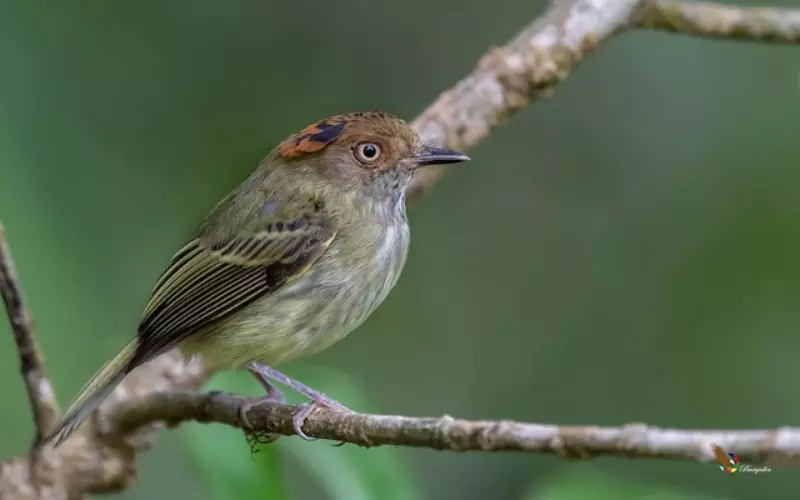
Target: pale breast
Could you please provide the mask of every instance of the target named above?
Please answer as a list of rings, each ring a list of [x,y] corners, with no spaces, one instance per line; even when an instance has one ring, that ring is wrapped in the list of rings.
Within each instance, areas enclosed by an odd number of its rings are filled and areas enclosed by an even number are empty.
[[[330,300],[318,315],[319,321],[315,328],[307,333],[307,351],[302,354],[307,355],[324,349],[341,339],[365,321],[386,298],[397,282],[405,264],[409,243],[409,231],[407,223],[404,219],[398,223],[386,226],[376,240],[363,248],[364,251],[355,252],[346,245],[335,249],[342,254],[350,252],[350,257],[341,260],[348,263],[340,269],[345,272],[330,273],[319,281],[328,281]]]
[[[382,226],[372,234],[363,231],[339,233],[326,251],[305,275],[273,294],[259,300],[215,326],[187,347],[187,351],[201,351],[210,364],[223,368],[238,366],[248,361],[258,361],[273,365],[318,352],[339,341],[365,321],[384,300],[397,282],[405,263],[410,237],[408,226],[404,215],[391,224]]]

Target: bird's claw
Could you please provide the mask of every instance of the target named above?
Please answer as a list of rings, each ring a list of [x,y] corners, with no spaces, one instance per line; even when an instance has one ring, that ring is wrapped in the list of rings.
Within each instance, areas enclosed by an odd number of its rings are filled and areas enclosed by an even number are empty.
[[[316,439],[308,436],[302,430],[305,421],[312,412],[320,407],[347,413],[354,413],[353,411],[322,393],[311,388],[262,363],[254,362],[249,362],[246,367],[265,388],[269,399],[273,395],[281,394],[281,402],[283,402],[282,393],[276,389],[270,380],[273,380],[288,386],[310,399],[310,402],[297,405],[295,414],[293,418],[293,431],[304,440],[311,441]]]
[[[317,439],[306,435],[302,430],[305,420],[310,416],[312,412],[319,408],[327,408],[331,410],[349,413],[354,413],[353,411],[336,401],[326,397],[322,397],[314,399],[310,402],[297,405],[298,412],[293,416],[293,430],[299,437],[307,441],[313,441]],[[345,443],[340,443],[340,445]]]
[[[285,404],[285,398],[283,394],[279,392],[277,392],[263,397],[244,400],[239,408],[239,418],[240,420],[248,430],[255,430],[255,427],[249,419],[247,415],[253,408],[266,404]]]

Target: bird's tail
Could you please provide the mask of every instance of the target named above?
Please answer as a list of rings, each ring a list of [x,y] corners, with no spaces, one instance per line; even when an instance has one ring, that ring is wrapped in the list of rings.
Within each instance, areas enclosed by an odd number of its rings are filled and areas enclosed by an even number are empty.
[[[132,368],[130,365],[136,351],[137,340],[135,339],[130,342],[110,361],[103,366],[81,390],[69,405],[49,435],[47,441],[54,440],[54,446],[58,446],[68,438],[112,391],[123,379]]]

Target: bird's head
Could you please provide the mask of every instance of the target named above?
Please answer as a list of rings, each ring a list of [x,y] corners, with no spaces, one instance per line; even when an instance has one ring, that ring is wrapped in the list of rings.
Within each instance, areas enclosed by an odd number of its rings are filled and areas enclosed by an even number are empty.
[[[406,122],[387,113],[373,111],[336,115],[316,122],[284,140],[273,152],[279,161],[290,169],[304,173],[306,178],[316,178],[343,193],[368,197],[377,201],[401,199],[415,170],[428,166],[454,163],[470,160],[464,154],[423,142]]]

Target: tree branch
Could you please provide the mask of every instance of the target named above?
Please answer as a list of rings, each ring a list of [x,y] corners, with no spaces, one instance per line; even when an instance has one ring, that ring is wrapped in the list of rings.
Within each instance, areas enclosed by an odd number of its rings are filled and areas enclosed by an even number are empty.
[[[44,360],[35,338],[32,318],[23,295],[9,245],[6,240],[4,227],[0,223],[0,292],[3,298],[18,350],[21,364],[21,372],[25,382],[36,427],[35,447],[37,446],[57,419],[59,414],[58,404],[51,384],[44,370]]]
[[[58,498],[53,494],[63,490],[61,476],[53,473],[60,467],[59,457],[53,450],[42,446],[44,438],[59,416],[58,404],[51,384],[45,372],[43,356],[35,338],[32,316],[26,304],[9,244],[6,239],[4,227],[0,223],[0,290],[11,326],[20,361],[20,370],[25,383],[36,429],[29,456],[21,461],[21,471],[32,480],[28,484],[36,494],[49,498]],[[0,483],[0,494],[5,491]]]
[[[620,32],[637,28],[664,31],[679,34],[733,40],[795,44],[800,43],[800,9],[738,7],[712,3],[692,3],[675,0],[555,0],[554,5],[539,18],[525,28],[504,47],[491,50],[483,57],[474,71],[451,89],[445,92],[413,122],[414,128],[422,137],[440,142],[452,148],[466,151],[488,136],[492,128],[502,123],[516,112],[543,97],[549,97],[556,86],[568,76],[576,64],[601,44]],[[434,167],[419,171],[408,191],[409,199],[419,197],[441,178],[448,167]]]
[[[772,430],[688,430],[666,429],[638,424],[615,427],[546,425],[508,421],[471,421],[455,419],[447,415],[437,418],[417,418],[401,416],[358,414],[320,408],[305,421],[303,430],[309,436],[367,447],[390,445],[418,447],[454,451],[518,451],[548,453],[570,458],[588,459],[603,455],[614,455],[632,458],[649,458],[711,461],[715,459],[711,445],[717,445],[733,451],[744,461],[757,464],[776,462],[790,463],[800,459],[800,428],[784,428]],[[120,432],[124,434],[155,421],[162,421],[171,427],[188,421],[221,423],[237,428],[247,428],[239,413],[248,399],[220,392],[202,393],[164,392],[133,399],[118,407],[113,417]],[[251,408],[247,413],[248,420],[263,434],[294,435],[292,419],[296,408],[273,403]]]
[[[491,130],[534,101],[550,95],[555,87],[565,79],[579,61],[601,43],[626,28],[641,0],[563,0],[554,3],[542,16],[520,31],[506,46],[492,49],[482,58],[473,72],[443,94],[411,124],[423,138],[441,143],[451,148],[466,151],[488,136]],[[421,195],[440,179],[448,167],[431,167],[419,170],[408,190],[408,198],[415,198]]]
[[[707,3],[687,3],[675,0],[650,0],[643,3],[633,20],[634,25],[641,28],[653,29],[682,34],[712,38],[792,44],[800,43],[800,11],[793,9],[742,7]]]
[[[800,11],[685,3],[674,0],[559,0],[506,45],[489,51],[469,75],[443,94],[412,123],[422,137],[465,152],[487,137],[492,129],[535,100],[549,95],[581,59],[616,34],[639,28],[714,38],[791,43],[800,43]],[[148,448],[160,426],[192,420],[242,426],[238,418],[239,398],[217,393],[202,395],[167,391],[197,390],[210,375],[199,360],[189,363],[175,350],[156,359],[130,374],[83,428],[58,449],[42,448],[52,455],[47,468],[36,468],[38,454],[16,457],[0,464],[0,498],[27,499],[81,498],[84,494],[118,491],[127,487],[135,478],[135,454]],[[680,459],[709,460],[711,443],[735,450],[744,460],[759,462],[775,457],[789,460],[800,456],[800,430],[787,428],[768,431],[699,431],[662,429],[635,424],[617,428],[555,426],[509,422],[468,422],[445,417],[436,419],[346,414],[320,410],[307,420],[304,429],[309,435],[364,445],[392,444],[454,450],[514,450],[555,453],[565,456],[589,457],[602,454]],[[29,314],[25,308],[7,246],[2,246],[2,291],[17,343],[37,427],[37,443],[57,414],[57,406],[35,344]],[[249,416],[264,432],[290,434],[291,407],[266,406],[253,409]],[[410,199],[421,195],[442,176],[444,169],[420,171],[408,191]]]

